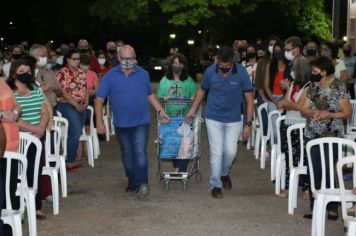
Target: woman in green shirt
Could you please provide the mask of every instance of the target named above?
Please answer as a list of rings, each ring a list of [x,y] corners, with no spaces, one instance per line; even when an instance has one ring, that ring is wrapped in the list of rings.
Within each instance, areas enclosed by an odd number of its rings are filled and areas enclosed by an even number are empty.
[[[188,73],[188,63],[186,58],[183,54],[177,53],[170,57],[168,64],[168,69],[164,77],[161,79],[157,93],[157,97],[165,100],[170,99],[193,99],[195,95],[197,89],[197,85],[192,78]],[[169,117],[175,117],[180,116],[184,117],[188,112],[190,108],[191,104],[190,102],[171,102],[166,104],[164,108]],[[176,172],[186,172],[188,164],[188,160],[172,160],[174,168]]]

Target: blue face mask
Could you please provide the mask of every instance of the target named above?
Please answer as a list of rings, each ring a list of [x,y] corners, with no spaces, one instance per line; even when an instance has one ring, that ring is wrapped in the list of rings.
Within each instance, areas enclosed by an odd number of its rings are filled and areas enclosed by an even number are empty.
[[[121,59],[120,62],[121,67],[126,69],[133,68],[136,64],[136,60],[134,59]]]

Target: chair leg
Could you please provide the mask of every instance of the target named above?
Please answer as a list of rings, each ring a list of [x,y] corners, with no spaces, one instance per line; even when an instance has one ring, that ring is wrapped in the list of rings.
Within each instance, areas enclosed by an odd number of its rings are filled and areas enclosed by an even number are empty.
[[[261,133],[260,129],[257,129],[256,140],[255,144],[254,153],[256,160],[259,158],[259,152],[261,140]]]
[[[14,216],[13,219],[12,230],[13,236],[20,236],[24,235],[22,233],[22,228],[21,217],[19,214],[18,216]]]
[[[64,157],[60,157],[60,171],[61,185],[62,193],[62,197],[65,198],[67,197],[67,177],[66,166]]]
[[[282,154],[280,154],[277,156],[276,165],[276,169],[275,186],[275,194],[278,195],[280,194],[280,188],[281,178],[280,180],[281,176],[281,164]]]
[[[276,150],[277,146],[275,145],[272,146],[271,155],[271,164],[270,162],[271,166],[271,181],[275,180],[275,174],[276,176],[275,170],[276,154]]]
[[[260,167],[261,169],[265,169],[265,165],[266,151],[266,145],[267,145],[265,140],[262,140],[261,145],[260,160]]]
[[[349,222],[349,228],[348,226],[347,236],[352,236],[356,235],[356,222]]]
[[[26,198],[25,196],[27,210],[29,227],[29,235],[32,236],[37,236],[37,222],[36,215],[35,196],[35,191],[30,189],[26,191]]]
[[[88,138],[87,143],[88,160],[88,164],[93,167],[94,167],[94,163],[93,150],[93,146],[92,139],[90,138]]]
[[[289,182],[288,203],[288,213],[291,215],[295,214],[294,213],[294,195],[297,193],[294,191],[299,189],[297,184],[297,189],[296,189],[295,182],[295,169],[291,169],[290,171]]]
[[[286,187],[286,163],[284,157],[281,161],[281,189],[285,189]]]
[[[51,180],[52,193],[53,201],[53,214],[55,215],[59,214],[59,191],[58,176],[58,172],[55,170],[52,171]]]

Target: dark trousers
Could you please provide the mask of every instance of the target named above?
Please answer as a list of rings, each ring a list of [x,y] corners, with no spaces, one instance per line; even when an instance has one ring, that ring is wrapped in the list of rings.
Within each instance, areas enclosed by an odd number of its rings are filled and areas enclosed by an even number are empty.
[[[174,168],[178,168],[179,170],[179,172],[186,172],[187,170],[188,165],[189,161],[190,160],[172,160],[173,166]]]
[[[315,189],[318,190],[321,188],[322,174],[322,168],[320,160],[321,156],[318,144],[317,146],[313,146],[311,149],[311,159],[313,167],[314,177]],[[330,179],[329,164],[330,166],[329,159],[329,154],[328,152],[329,148],[327,144],[324,144],[325,157],[326,179],[326,188],[330,187]],[[334,156],[332,165],[335,167],[338,159],[338,149],[337,144],[334,144],[332,150],[333,148],[333,156]],[[330,211],[337,212],[338,207],[338,203],[334,202],[330,202],[327,207],[327,211]],[[309,182],[310,208],[313,211],[314,201],[313,195],[311,189],[311,185]],[[310,165],[308,162],[308,166],[307,170],[309,179],[313,177],[310,176]],[[305,144],[306,144],[311,140],[305,137]],[[307,157],[306,155],[305,153],[305,157]]]

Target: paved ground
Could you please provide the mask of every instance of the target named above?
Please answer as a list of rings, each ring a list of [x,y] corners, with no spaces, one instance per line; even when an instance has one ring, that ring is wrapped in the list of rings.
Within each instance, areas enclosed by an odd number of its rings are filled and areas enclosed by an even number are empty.
[[[60,215],[52,216],[52,206],[46,203],[44,209],[48,216],[47,220],[38,222],[39,235],[44,236],[56,235],[61,236],[84,235],[135,235],[139,236],[172,235],[234,235],[245,236],[266,235],[270,236],[279,235],[298,235],[303,236],[310,235],[311,221],[303,219],[302,215],[308,212],[309,201],[298,199],[298,208],[294,216],[287,215],[287,199],[280,199],[273,194],[274,186],[269,180],[269,170],[260,170],[258,161],[253,158],[251,151],[247,151],[244,145],[239,145],[238,157],[231,171],[231,176],[233,183],[233,189],[229,191],[224,191],[224,199],[213,199],[210,195],[208,183],[209,168],[208,161],[208,151],[205,125],[202,134],[202,153],[201,164],[203,177],[201,182],[197,184],[194,180],[189,183],[188,191],[184,192],[179,182],[172,183],[169,192],[164,191],[163,183],[158,182],[156,176],[156,161],[154,141],[156,127],[154,123],[151,127],[151,135],[149,143],[149,173],[151,189],[151,194],[148,201],[139,201],[123,191],[127,184],[121,161],[119,148],[113,135],[110,142],[101,142],[102,153],[99,160],[95,161],[95,169],[86,165],[85,169],[79,172],[69,174],[69,194],[68,198],[60,200]],[[343,235],[343,224],[340,219],[336,222],[326,221],[327,235]],[[166,168],[171,168],[170,162]]]

